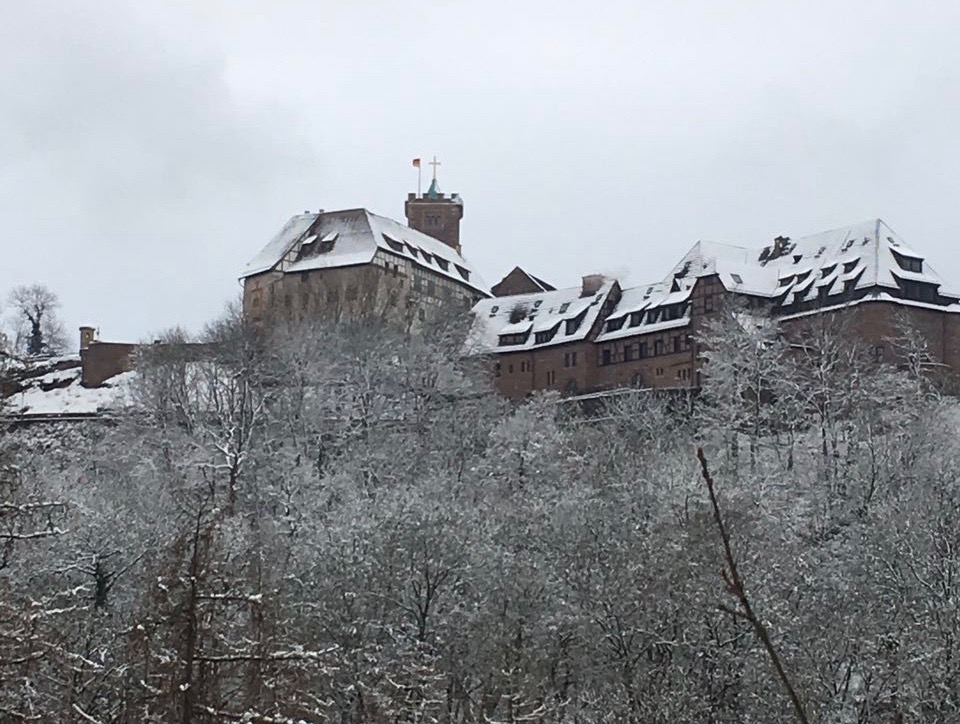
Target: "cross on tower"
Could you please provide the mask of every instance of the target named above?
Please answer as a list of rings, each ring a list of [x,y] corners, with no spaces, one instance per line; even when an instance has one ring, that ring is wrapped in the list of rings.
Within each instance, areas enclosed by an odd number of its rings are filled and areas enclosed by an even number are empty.
[[[438,161],[436,156],[434,156],[432,161],[428,162],[433,168],[433,180],[436,180],[437,166],[441,165],[441,162]]]

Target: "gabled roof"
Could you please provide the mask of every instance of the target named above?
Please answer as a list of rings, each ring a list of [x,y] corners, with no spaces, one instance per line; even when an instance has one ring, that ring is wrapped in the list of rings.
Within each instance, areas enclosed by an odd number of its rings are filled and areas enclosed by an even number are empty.
[[[839,293],[847,282],[854,282],[854,289],[881,288],[898,289],[897,278],[928,283],[942,288],[943,280],[925,260],[922,272],[906,271],[897,260],[897,256],[921,260],[921,256],[915,252],[881,219],[872,219],[861,223],[795,239],[780,237],[771,245],[756,249],[699,241],[675,268],[674,273],[685,268],[696,277],[716,273],[729,291],[772,298],[783,297],[783,304],[815,300],[821,289],[826,288],[829,294]],[[954,296],[951,292],[941,288],[941,295]]]
[[[443,242],[386,217],[380,216],[365,209],[354,209],[331,212],[299,214],[289,219],[280,231],[247,265],[240,276],[244,278],[269,271],[298,272],[316,269],[341,267],[371,263],[378,250],[410,260],[415,265],[465,285],[485,295],[490,292],[482,278],[470,263],[454,249]],[[315,252],[300,254],[301,249],[316,244]]]
[[[617,283],[613,280],[605,280],[596,293],[581,296],[581,287],[485,299],[478,302],[473,309],[475,321],[467,346],[469,351],[477,353],[496,350],[504,352],[545,347],[585,339],[596,321],[607,298]],[[526,335],[525,339],[517,344],[501,345],[501,336],[516,334]],[[538,333],[553,333],[548,340],[538,343],[535,338]],[[567,330],[568,320],[576,329]]]
[[[514,294],[532,293],[542,291],[554,291],[555,287],[529,273],[525,270],[518,266],[516,266],[496,284],[492,286],[491,290],[495,296],[511,296],[511,292],[503,293],[504,288],[515,289]]]

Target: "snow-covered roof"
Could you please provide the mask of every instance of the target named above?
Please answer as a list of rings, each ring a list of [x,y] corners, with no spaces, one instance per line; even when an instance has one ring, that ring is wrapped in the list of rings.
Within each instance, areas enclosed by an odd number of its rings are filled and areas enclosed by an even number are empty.
[[[927,283],[941,287],[940,293],[952,297],[952,292],[944,288],[942,279],[922,256],[914,252],[882,219],[872,219],[861,223],[795,239],[781,238],[771,245],[756,249],[698,241],[673,272],[687,267],[690,273],[699,276],[716,273],[729,291],[772,298],[784,296],[784,304],[815,300],[821,289],[827,288],[830,294],[840,293],[846,282],[854,282],[854,289],[881,288],[898,289],[897,278]],[[922,272],[909,271],[900,264],[896,255],[922,261]]]
[[[415,265],[469,287],[485,295],[489,295],[489,289],[475,267],[453,248],[441,241],[397,222],[364,209],[301,214],[291,218],[271,241],[244,268],[241,279],[275,269],[285,272],[298,272],[316,269],[341,267],[370,263],[378,250],[408,259]]]
[[[546,291],[480,300],[473,308],[475,321],[467,346],[469,351],[475,353],[494,351],[516,351],[537,347],[545,347],[583,339],[594,325],[607,298],[617,282],[605,279],[597,292],[583,296],[581,287]],[[524,335],[523,340],[510,344],[500,344],[504,335]],[[541,333],[542,340],[537,342],[537,334]]]

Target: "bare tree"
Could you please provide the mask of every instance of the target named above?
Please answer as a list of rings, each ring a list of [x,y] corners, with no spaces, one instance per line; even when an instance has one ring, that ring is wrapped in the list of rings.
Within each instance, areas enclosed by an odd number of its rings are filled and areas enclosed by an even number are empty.
[[[42,284],[18,285],[10,292],[9,301],[11,308],[12,321],[15,331],[15,346],[21,351],[29,355],[36,355],[61,352],[66,343],[64,327],[57,314],[60,304],[59,299],[55,293]]]

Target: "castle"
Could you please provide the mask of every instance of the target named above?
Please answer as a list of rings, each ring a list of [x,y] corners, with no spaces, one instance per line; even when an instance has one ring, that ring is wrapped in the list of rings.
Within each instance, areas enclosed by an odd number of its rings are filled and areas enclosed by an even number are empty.
[[[693,388],[700,387],[703,327],[734,297],[773,313],[788,332],[829,311],[842,315],[877,360],[899,362],[890,342],[905,324],[919,333],[932,362],[945,370],[960,372],[960,293],[951,290],[923,257],[879,219],[796,239],[780,236],[761,249],[698,241],[666,275],[649,283],[624,288],[617,280],[589,273],[578,287],[559,289],[518,267],[491,288],[463,254],[460,236],[463,202],[458,194],[443,195],[435,176],[426,194],[409,194],[405,204],[406,225],[363,209],[307,212],[292,217],[243,270],[243,313],[255,326],[271,326],[285,319],[379,320],[415,333],[432,317],[452,308],[473,311],[473,324],[467,343],[468,353],[488,357],[497,390],[515,400],[538,390],[555,390],[568,396],[626,387]],[[100,342],[90,328],[80,330],[84,386],[94,386],[131,367],[136,346]]]
[[[248,263],[242,274],[244,316],[255,324],[270,324],[282,319],[301,319],[319,316],[335,320],[370,318],[398,324],[408,331],[420,330],[427,318],[452,305],[467,309],[490,292],[478,272],[461,254],[459,227],[464,205],[458,194],[443,195],[434,179],[425,195],[410,194],[406,202],[407,226],[364,209],[308,212],[292,217],[262,251]]]
[[[470,353],[490,356],[496,388],[507,397],[519,399],[536,390],[555,390],[568,395],[626,387],[687,388],[700,386],[702,356],[699,341],[704,326],[732,296],[769,309],[787,328],[799,326],[812,315],[841,310],[877,359],[894,360],[888,342],[905,322],[922,333],[933,360],[952,370],[960,371],[960,295],[948,289],[926,260],[879,219],[802,238],[777,237],[771,244],[757,249],[698,241],[664,278],[624,289],[616,279],[587,274],[577,288],[559,289],[518,267],[490,289],[462,254],[459,227],[464,205],[459,195],[443,196],[435,177],[426,195],[410,194],[406,203],[407,226],[361,209],[294,216],[244,270],[244,310],[250,320],[261,324],[289,315],[300,318],[318,314],[337,319],[375,317],[415,331],[429,315],[450,305],[471,304],[475,322],[468,343]]]
[[[585,276],[580,287],[568,289],[525,289],[507,296],[484,299],[476,304],[472,349],[493,357],[496,387],[509,398],[520,398],[532,391],[551,389],[569,394],[627,387],[671,388],[700,386],[703,325],[736,297],[777,317],[787,332],[800,330],[819,314],[839,313],[877,361],[899,362],[890,343],[905,326],[917,332],[933,362],[946,369],[960,372],[960,295],[948,289],[924,257],[911,248],[882,221],[878,219],[794,240],[781,236],[764,248],[754,249],[698,241],[663,279],[625,289],[615,280],[595,275]],[[513,274],[522,287],[522,276]]]

